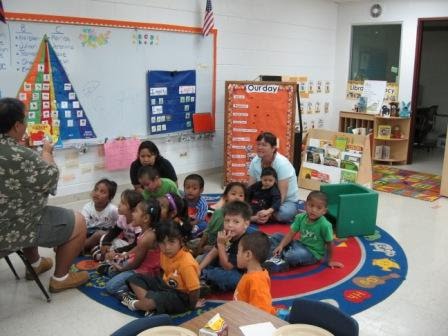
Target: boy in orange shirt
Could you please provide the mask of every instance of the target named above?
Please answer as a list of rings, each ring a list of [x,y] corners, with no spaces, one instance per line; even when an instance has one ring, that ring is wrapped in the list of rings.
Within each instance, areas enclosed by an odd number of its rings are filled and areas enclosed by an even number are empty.
[[[272,307],[272,299],[270,291],[271,285],[269,274],[261,265],[268,258],[270,251],[270,242],[268,237],[265,233],[257,231],[243,236],[239,242],[238,247],[237,260],[238,268],[247,270],[240,280],[234,293],[234,300],[239,301],[243,301],[248,303],[271,314],[276,314],[276,309]]]

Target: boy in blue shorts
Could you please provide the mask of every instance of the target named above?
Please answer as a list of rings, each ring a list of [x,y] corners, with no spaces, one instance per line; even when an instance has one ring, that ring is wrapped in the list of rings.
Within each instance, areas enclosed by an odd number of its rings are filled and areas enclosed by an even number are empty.
[[[327,197],[325,193],[318,191],[312,191],[307,198],[305,207],[306,212],[296,216],[290,228],[290,231],[285,235],[278,233],[271,236],[271,248],[273,257],[267,261],[264,265],[269,271],[284,271],[290,266],[310,265],[322,261],[326,256],[327,267],[334,268],[342,268],[343,264],[332,259],[333,251],[333,232],[331,223],[324,216],[327,210]],[[300,238],[294,241],[294,236],[300,232]]]

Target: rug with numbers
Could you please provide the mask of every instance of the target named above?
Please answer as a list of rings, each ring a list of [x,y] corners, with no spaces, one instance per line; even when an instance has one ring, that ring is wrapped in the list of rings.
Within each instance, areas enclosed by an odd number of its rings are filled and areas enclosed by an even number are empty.
[[[378,228],[374,235],[362,237],[352,237],[335,241],[334,259],[343,263],[345,268],[339,269],[331,269],[323,264],[295,268],[283,273],[271,274],[273,306],[286,308],[291,306],[293,300],[300,297],[329,301],[349,314],[356,314],[384,300],[396,290],[406,278],[407,270],[407,262],[405,254],[401,247],[387,232]],[[90,275],[90,281],[78,289],[83,293],[98,302],[120,312],[137,317],[142,317],[139,313],[130,311],[115,298],[107,294],[105,287],[108,277],[98,274],[95,270],[97,263],[86,257],[80,257],[72,268],[88,270]],[[205,307],[179,315],[173,316],[175,323],[182,323],[228,300],[232,300],[233,293],[225,293],[209,296]],[[261,230],[269,234],[276,232],[287,232],[289,226],[280,224],[262,225]]]

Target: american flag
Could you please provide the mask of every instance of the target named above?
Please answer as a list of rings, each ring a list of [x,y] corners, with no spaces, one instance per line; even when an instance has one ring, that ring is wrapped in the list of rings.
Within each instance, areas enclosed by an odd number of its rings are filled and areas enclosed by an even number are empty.
[[[207,36],[210,32],[211,30],[214,26],[214,17],[213,13],[211,0],[207,0],[203,26],[202,31],[203,36]]]
[[[6,22],[5,13],[3,7],[2,1],[0,0],[0,21],[4,22],[5,24]]]

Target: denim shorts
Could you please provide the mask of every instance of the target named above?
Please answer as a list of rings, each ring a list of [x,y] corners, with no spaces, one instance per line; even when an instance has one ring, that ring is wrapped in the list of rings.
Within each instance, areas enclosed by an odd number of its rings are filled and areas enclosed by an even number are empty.
[[[52,206],[44,206],[42,216],[37,228],[37,245],[44,247],[56,247],[63,244],[69,240],[73,232],[75,224],[75,215],[73,210]]]

